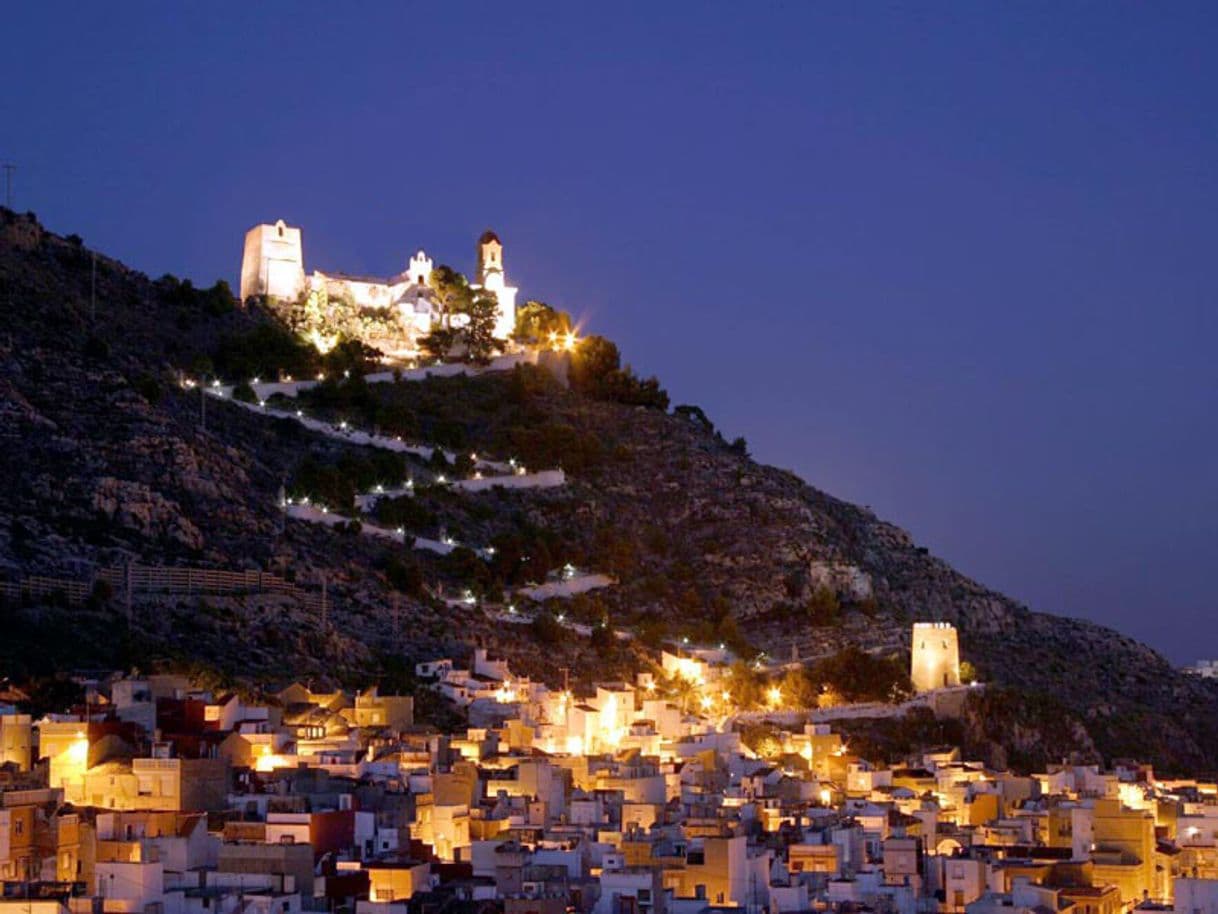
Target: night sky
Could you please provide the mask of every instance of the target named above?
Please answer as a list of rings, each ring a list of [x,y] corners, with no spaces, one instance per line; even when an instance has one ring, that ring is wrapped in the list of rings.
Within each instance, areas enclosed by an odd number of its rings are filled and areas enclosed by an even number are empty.
[[[0,74],[0,159],[16,163],[15,207],[149,273],[236,281],[244,230],[281,217],[304,230],[306,268],[394,274],[420,244],[439,260],[471,272],[476,236],[490,225],[504,238],[507,275],[522,292],[578,314],[587,330],[613,337],[638,371],[659,374],[676,402],[700,404],[729,437],[745,435],[754,454],[897,523],[964,572],[1039,609],[1109,623],[1183,661],[1218,656],[1213,575],[1218,568],[1218,316],[1218,3],[620,4],[182,4],[113,4],[22,4],[5,10]]]

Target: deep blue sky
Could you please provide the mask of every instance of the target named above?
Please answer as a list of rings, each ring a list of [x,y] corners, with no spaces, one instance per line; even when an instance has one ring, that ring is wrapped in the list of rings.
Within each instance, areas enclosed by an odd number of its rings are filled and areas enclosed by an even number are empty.
[[[504,237],[507,274],[530,296],[570,309],[617,342],[638,370],[661,375],[676,401],[700,403],[729,436],[744,434],[759,459],[791,468],[827,491],[871,506],[967,573],[1040,609],[1107,622],[1185,661],[1218,654],[1213,574],[1218,567],[1218,317],[1218,5],[1211,3],[652,4],[357,4],[359,16],[337,13],[348,4],[24,4],[6,11],[0,70],[0,159],[18,163],[16,206],[148,272],[235,280],[245,228],[281,217],[304,228],[306,266],[390,274],[419,246],[468,271],[477,234],[491,225]]]

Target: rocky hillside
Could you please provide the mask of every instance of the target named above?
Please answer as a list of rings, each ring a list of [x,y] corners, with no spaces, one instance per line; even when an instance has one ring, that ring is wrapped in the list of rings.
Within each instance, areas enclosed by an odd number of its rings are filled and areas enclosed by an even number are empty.
[[[30,217],[0,212],[0,474],[0,580],[39,575],[83,580],[130,563],[267,571],[295,581],[296,591],[134,594],[101,584],[83,604],[33,595],[6,602],[8,639],[0,639],[0,675],[37,676],[67,667],[192,662],[230,680],[271,681],[297,675],[362,684],[372,674],[408,686],[413,660],[490,643],[524,670],[556,681],[565,665],[577,681],[626,674],[664,637],[721,640],[782,659],[814,660],[851,642],[880,653],[907,651],[909,621],[942,618],[960,626],[964,654],[997,689],[973,702],[967,723],[971,735],[1035,760],[1073,750],[1146,758],[1177,770],[1218,767],[1218,689],[1175,672],[1157,653],[1101,626],[1031,611],[959,574],[865,509],[837,500],[782,470],[758,465],[718,434],[700,410],[632,407],[575,393],[539,369],[377,384],[332,380],[283,407],[457,450],[517,458],[531,467],[563,466],[569,481],[563,488],[462,494],[432,483],[459,467],[355,445],[307,430],[297,423],[209,399],[180,386],[181,373],[262,364],[273,355],[286,370],[312,371],[316,359],[285,345],[268,315],[233,308],[227,289],[198,290],[170,278],[153,281],[100,255],[96,259],[78,240],[49,234]],[[496,549],[485,561],[465,548],[443,557],[360,534],[354,524],[335,529],[283,518],[277,495],[310,495],[348,511],[351,492],[409,477],[419,480],[417,495],[383,502],[365,521]],[[541,624],[504,624],[495,607],[506,595],[565,563],[614,575],[617,584],[563,603],[567,623],[604,624],[637,636],[628,642]],[[468,591],[479,600],[472,605],[442,597]]]

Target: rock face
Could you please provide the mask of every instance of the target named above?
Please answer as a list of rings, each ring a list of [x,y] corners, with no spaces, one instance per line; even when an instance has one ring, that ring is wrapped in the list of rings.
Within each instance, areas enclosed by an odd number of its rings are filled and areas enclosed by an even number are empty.
[[[121,527],[133,531],[142,538],[154,541],[168,539],[190,550],[200,550],[205,542],[202,533],[182,512],[180,506],[142,483],[120,480],[113,477],[101,477],[95,481],[92,506],[101,516]]]
[[[564,665],[579,679],[629,675],[634,649],[594,647],[586,637],[539,641],[528,626],[502,624],[475,607],[451,606],[404,585],[390,587],[393,565],[412,556],[370,538],[283,520],[275,497],[306,456],[337,462],[361,450],[234,407],[210,404],[203,428],[199,395],[176,387],[176,371],[256,320],[244,311],[213,313],[166,298],[159,285],[107,258],[98,257],[98,321],[90,317],[90,254],[77,242],[47,233],[31,219],[0,211],[0,477],[0,574],[81,577],[97,567],[133,562],[267,570],[292,577],[313,600],[278,594],[144,596],[129,629],[116,606],[29,609],[18,625],[29,642],[0,643],[0,676],[34,663],[96,665],[154,658],[207,663],[229,676],[270,679],[306,674],[361,684],[421,659],[488,643],[524,672],[557,680]],[[976,738],[1020,756],[1063,749],[1147,758],[1170,769],[1218,768],[1218,687],[1178,673],[1157,653],[1103,626],[1031,611],[958,573],[866,509],[835,499],[783,470],[758,465],[729,446],[701,421],[583,398],[536,371],[373,386],[349,403],[393,431],[568,471],[564,489],[419,497],[419,504],[468,543],[524,534],[547,542],[554,558],[612,574],[620,583],[570,606],[625,627],[661,623],[749,641],[775,657],[814,660],[851,643],[882,654],[906,651],[911,620],[950,620],[960,629],[962,657],[997,687],[965,723]],[[424,584],[452,582],[453,563],[418,555]]]

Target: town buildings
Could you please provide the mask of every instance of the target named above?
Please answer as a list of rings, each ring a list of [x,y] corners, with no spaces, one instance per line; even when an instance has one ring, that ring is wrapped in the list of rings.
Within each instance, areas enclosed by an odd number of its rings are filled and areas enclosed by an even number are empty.
[[[746,713],[733,709],[725,654],[672,646],[651,673],[577,692],[530,681],[484,651],[420,664],[415,673],[468,712],[471,726],[447,734],[416,725],[410,696],[314,690],[299,682],[260,700],[198,688],[182,677],[106,677],[90,683],[83,704],[36,720],[9,707],[0,717],[5,755],[0,771],[0,914],[290,914],[321,910],[373,914],[468,912],[515,914],[699,914],[719,911],[914,914],[1119,914],[1136,910],[1218,914],[1218,782],[1160,779],[1149,766],[1124,761],[1109,770],[1066,762],[1025,774],[993,769],[949,746],[886,761],[861,757],[832,725],[782,707]],[[961,691],[938,671],[936,694]]]

